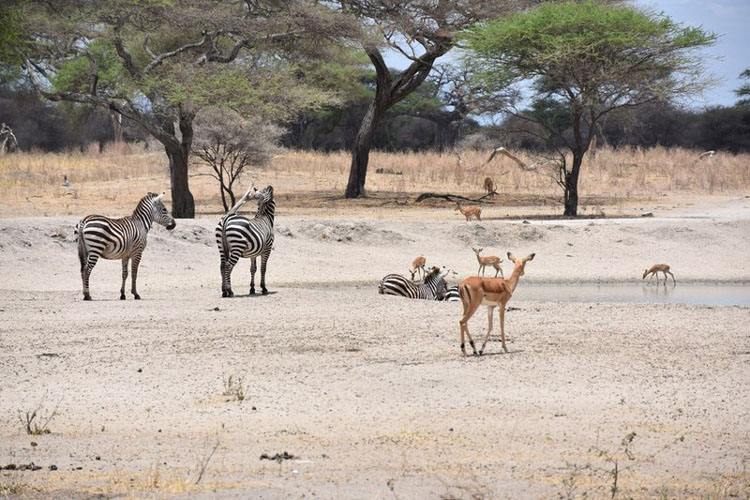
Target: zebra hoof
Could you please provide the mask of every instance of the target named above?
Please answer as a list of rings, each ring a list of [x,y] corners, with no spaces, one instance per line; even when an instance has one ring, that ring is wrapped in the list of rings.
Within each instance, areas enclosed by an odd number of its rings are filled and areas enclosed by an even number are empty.
[[[141,299],[140,295],[136,294],[134,294],[134,298],[135,300],[139,300]]]
[[[222,290],[222,298],[225,298],[229,296],[227,291],[226,290]]]
[[[480,355],[478,356],[482,356],[483,354],[483,350],[480,350],[478,354]]]
[[[126,300],[126,298],[125,294],[121,294],[120,296],[120,300]]]
[[[253,287],[251,287],[249,291],[250,296],[255,294],[255,288]]]
[[[89,294],[85,294],[83,300],[86,301],[91,301],[92,299],[90,295]]]
[[[266,295],[268,294],[268,290],[266,288],[262,288],[262,295]]]

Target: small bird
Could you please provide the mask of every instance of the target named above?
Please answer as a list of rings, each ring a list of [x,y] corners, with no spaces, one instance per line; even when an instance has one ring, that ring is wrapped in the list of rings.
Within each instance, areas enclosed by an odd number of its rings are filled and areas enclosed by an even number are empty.
[[[62,183],[62,187],[64,187],[67,193],[75,192],[75,188],[73,184],[68,180],[67,175],[64,175],[64,178]]]

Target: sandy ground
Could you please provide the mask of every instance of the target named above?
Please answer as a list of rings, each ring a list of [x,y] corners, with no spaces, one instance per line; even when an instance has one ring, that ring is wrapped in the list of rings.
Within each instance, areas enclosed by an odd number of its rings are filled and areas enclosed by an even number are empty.
[[[221,299],[218,254],[212,237],[216,217],[180,221],[171,234],[159,226],[152,231],[139,275],[140,301],[119,301],[120,263],[100,260],[92,276],[93,303],[82,302],[73,227],[78,217],[0,218],[0,466],[35,463],[41,471],[0,471],[0,495],[27,497],[215,497],[434,498],[611,497],[680,498],[750,496],[750,328],[750,308],[652,304],[627,304],[515,301],[506,317],[510,353],[501,355],[499,343],[491,342],[485,357],[462,357],[457,343],[461,305],[377,296],[376,281],[389,272],[405,273],[413,257],[421,253],[432,263],[451,267],[464,277],[477,271],[472,245],[494,254],[537,252],[520,283],[639,282],[644,267],[662,260],[671,264],[679,285],[692,282],[750,282],[750,198],[734,197],[687,205],[678,203],[648,206],[655,218],[508,221],[500,217],[468,224],[455,217],[387,208],[350,218],[315,217],[279,209],[276,243],[267,278],[270,296],[247,296],[249,264],[246,260],[234,272],[235,299]],[[46,424],[51,434],[27,435],[25,415],[39,408],[34,424]],[[486,326],[486,315],[480,310],[469,326],[478,335]],[[294,458],[268,461],[259,457],[286,452]],[[238,400],[236,380],[240,379],[244,395]],[[225,394],[230,376],[236,386]]]

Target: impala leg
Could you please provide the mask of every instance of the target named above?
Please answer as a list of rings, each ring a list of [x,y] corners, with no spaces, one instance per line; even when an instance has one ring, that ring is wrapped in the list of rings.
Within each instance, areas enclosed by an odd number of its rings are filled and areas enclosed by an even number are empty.
[[[479,355],[482,355],[491,333],[493,325],[493,320],[494,306],[487,306],[488,320],[488,327],[485,338],[481,347],[479,351]]]
[[[652,280],[655,274],[656,273],[650,273],[649,275],[649,279],[647,283],[647,284],[651,284],[650,283]],[[657,284],[658,282],[658,276],[657,278]]]
[[[132,256],[131,265],[131,276],[132,274],[131,283],[131,291],[133,295],[135,300],[139,300],[141,298],[137,292],[136,285],[138,269],[142,253],[137,253]]]
[[[481,303],[481,301],[475,305],[471,303],[464,303],[464,313],[460,321],[461,333],[461,349],[464,355],[466,355],[464,340],[464,333],[468,339],[473,351],[473,355],[478,355],[474,342],[469,332],[468,327],[468,321],[473,315],[478,307]]]
[[[251,260],[251,281],[249,293],[251,295],[255,294],[255,287],[254,285],[255,275],[257,268],[257,264],[256,257],[252,257]]]
[[[507,353],[508,351],[505,340],[504,322],[505,308],[505,304],[501,304],[499,308],[499,313],[501,332],[501,342],[503,350]]]
[[[126,280],[128,276],[128,270],[129,258],[122,258],[122,281],[120,293],[120,300],[126,300],[125,292],[125,288]]]
[[[673,284],[677,285],[676,284],[676,281],[673,274],[669,271],[667,271],[672,278],[673,280]],[[666,276],[665,278],[665,283],[666,281]]]

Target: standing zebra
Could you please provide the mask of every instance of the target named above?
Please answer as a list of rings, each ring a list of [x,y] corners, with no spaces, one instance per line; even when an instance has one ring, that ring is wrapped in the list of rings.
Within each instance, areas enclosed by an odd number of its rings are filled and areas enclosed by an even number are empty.
[[[445,278],[451,271],[446,268],[432,267],[431,271],[427,275],[422,284],[418,284],[398,274],[389,274],[382,279],[379,284],[379,294],[394,295],[415,299],[441,300],[445,292],[446,287]]]
[[[274,242],[274,234],[273,229],[275,209],[275,202],[273,196],[273,189],[270,185],[259,191],[252,186],[243,198],[221,219],[217,225],[215,233],[221,261],[220,266],[222,278],[222,297],[232,297],[231,276],[232,270],[241,257],[251,259],[251,281],[249,293],[255,294],[254,280],[257,267],[256,258],[261,256],[261,289],[263,296],[268,293],[265,284],[266,265]],[[258,200],[258,210],[254,218],[250,219],[236,213],[240,206],[248,200],[254,198]]]
[[[122,260],[122,284],[120,292],[120,299],[125,300],[125,285],[128,274],[128,261],[132,259],[132,294],[136,300],[141,299],[136,289],[137,272],[141,257],[147,243],[147,235],[154,221],[171,230],[175,227],[176,223],[161,201],[164,193],[158,195],[150,192],[142,198],[131,216],[115,219],[97,215],[86,216],[75,226],[78,237],[78,251],[81,268],[84,300],[91,300],[89,289],[89,281],[90,275],[99,258]]]

